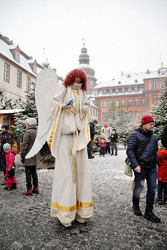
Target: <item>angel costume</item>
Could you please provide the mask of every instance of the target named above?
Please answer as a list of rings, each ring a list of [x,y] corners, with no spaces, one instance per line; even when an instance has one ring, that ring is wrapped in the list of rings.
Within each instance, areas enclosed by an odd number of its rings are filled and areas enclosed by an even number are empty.
[[[84,219],[92,217],[93,213],[93,204],[91,188],[90,172],[87,153],[87,145],[90,140],[88,117],[88,109],[90,104],[87,99],[86,92],[82,88],[82,84],[74,83],[72,85],[68,86],[63,85],[59,86],[53,99],[51,106],[51,115],[49,111],[50,104],[43,105],[42,96],[44,93],[41,88],[46,88],[46,83],[43,79],[50,79],[50,85],[54,90],[55,86],[55,82],[51,84],[51,78],[55,78],[55,72],[49,69],[45,70],[39,74],[39,80],[40,84],[37,84],[36,101],[39,108],[38,117],[39,115],[39,130],[33,150],[25,157],[27,158],[31,157],[39,150],[47,139],[52,155],[56,158],[56,164],[54,172],[53,184],[51,202],[51,217],[57,217],[64,226],[71,226],[71,222],[76,219],[83,224]],[[80,70],[74,70],[70,73],[74,75],[74,73],[85,75],[85,85],[86,83],[86,73]],[[74,103],[69,107],[64,108],[64,104],[70,102],[68,101],[73,99]],[[45,94],[51,97],[52,93],[45,91]],[[69,73],[69,79],[71,79],[71,75]]]

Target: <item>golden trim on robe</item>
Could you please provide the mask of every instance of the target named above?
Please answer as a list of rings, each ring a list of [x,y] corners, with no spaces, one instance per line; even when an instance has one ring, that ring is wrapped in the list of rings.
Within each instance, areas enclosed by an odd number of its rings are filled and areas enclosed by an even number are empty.
[[[61,104],[59,104],[58,110],[58,114],[57,114],[55,122],[53,126],[49,140],[49,147],[51,150],[51,146],[53,138],[54,131],[57,123],[58,117],[60,112]]]
[[[90,136],[89,128],[88,115],[88,111],[86,114],[86,130],[88,142],[90,142],[91,141]]]
[[[55,207],[59,209],[61,211],[65,212],[69,212],[73,211],[77,209],[77,206],[85,208],[92,207],[93,205],[93,198],[91,203],[86,203],[78,201],[75,203],[78,204],[70,207],[68,207],[62,206],[55,202],[51,202],[51,207]]]

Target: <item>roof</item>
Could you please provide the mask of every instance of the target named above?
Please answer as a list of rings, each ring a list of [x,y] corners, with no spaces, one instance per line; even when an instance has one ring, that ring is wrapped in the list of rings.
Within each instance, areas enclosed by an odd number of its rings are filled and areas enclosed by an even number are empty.
[[[0,110],[0,115],[3,114],[12,114],[17,113],[25,111],[21,109],[8,109],[6,110]]]
[[[124,74],[122,73],[119,77],[108,81],[104,81],[98,82],[94,89],[98,88],[118,86],[127,85],[133,85],[144,84],[144,79],[158,78],[167,77],[167,74],[165,75],[160,74],[159,71],[148,71],[150,72],[133,73],[128,73]]]
[[[13,42],[9,40],[9,39],[5,37],[0,33],[0,54],[4,56],[11,61],[33,75],[36,76],[36,74],[33,72],[31,67],[29,63],[33,63],[35,60],[31,57],[27,56],[23,51],[20,51],[20,63],[15,60],[12,54],[11,49],[14,49],[18,46],[14,44],[13,43]],[[42,65],[38,64],[37,65],[37,74],[41,71],[41,68],[45,68]]]

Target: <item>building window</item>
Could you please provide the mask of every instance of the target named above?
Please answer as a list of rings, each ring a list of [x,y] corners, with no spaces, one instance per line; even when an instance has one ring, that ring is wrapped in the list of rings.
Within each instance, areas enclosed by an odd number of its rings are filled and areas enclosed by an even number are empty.
[[[21,88],[22,86],[21,87],[22,83],[22,73],[19,71],[17,71],[17,87]]]
[[[112,108],[113,106],[113,101],[110,100],[109,103],[109,107]]]
[[[135,99],[134,104],[135,106],[139,106],[139,99]]]
[[[115,94],[119,94],[119,89],[116,89],[115,92]]]
[[[152,82],[152,90],[156,90],[157,88],[157,82],[158,81],[154,80]]]
[[[153,95],[153,102],[154,104],[158,102],[158,96],[157,95]]]
[[[107,106],[107,101],[103,101],[102,106],[103,104],[103,108],[106,108]]]
[[[162,82],[161,86],[163,87],[161,88],[165,88],[165,80],[163,78]]]
[[[125,93],[125,88],[122,88],[122,93]]]
[[[101,95],[102,94],[102,90],[100,88],[98,91],[98,95]]]
[[[119,100],[116,100],[115,102],[115,106],[118,107],[119,107]]]
[[[110,89],[109,92],[109,94],[112,94],[112,89]]]
[[[20,62],[20,54],[16,49],[15,51],[15,59],[19,64]]]
[[[121,103],[122,103],[122,107],[125,107],[126,105],[126,104],[125,100],[122,100]]]
[[[131,93],[132,91],[132,89],[130,88],[128,88],[128,93]]]
[[[113,94],[115,94],[115,89],[112,89]]]
[[[106,90],[103,90],[103,95],[106,95]]]
[[[141,99],[141,105],[144,106],[145,106],[145,99]]]
[[[31,88],[31,78],[27,76],[26,89],[27,92],[30,92]]]
[[[132,100],[128,100],[128,106],[132,106]]]
[[[9,83],[10,81],[10,65],[6,63],[4,63],[4,81]]]
[[[138,92],[139,90],[138,86],[137,88],[136,86],[134,89],[134,92]]]

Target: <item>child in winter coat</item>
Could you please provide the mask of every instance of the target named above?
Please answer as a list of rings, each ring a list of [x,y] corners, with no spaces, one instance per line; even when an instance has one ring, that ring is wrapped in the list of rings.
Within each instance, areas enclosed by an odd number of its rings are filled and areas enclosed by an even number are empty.
[[[107,141],[105,140],[105,136],[103,135],[101,135],[101,137],[99,141],[100,149],[100,156],[103,155],[103,158],[106,152],[106,145]]]
[[[17,188],[17,184],[15,176],[14,165],[15,157],[15,153],[12,149],[11,151],[11,145],[9,143],[5,143],[3,146],[4,152],[5,152],[6,162],[6,176],[5,174],[6,180],[6,187],[3,189],[8,190],[16,189]]]
[[[162,204],[167,203],[167,149],[165,149],[162,145],[161,141],[158,142],[159,148],[159,150],[157,154],[158,156],[159,163],[157,176],[158,182],[158,195],[157,199],[156,199],[158,203]],[[163,194],[163,190],[164,192],[164,203],[162,199]]]

